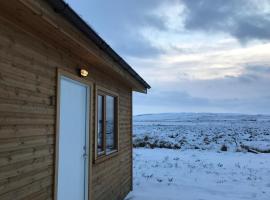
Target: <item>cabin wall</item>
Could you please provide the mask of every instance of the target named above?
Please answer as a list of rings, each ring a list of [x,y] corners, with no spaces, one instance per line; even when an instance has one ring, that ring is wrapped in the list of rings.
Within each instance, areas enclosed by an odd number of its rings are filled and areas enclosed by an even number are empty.
[[[56,132],[57,72],[59,68],[77,76],[77,68],[80,66],[89,66],[89,83],[103,87],[119,94],[119,152],[116,156],[97,164],[90,162],[91,167],[90,176],[90,190],[91,200],[122,200],[132,188],[132,164],[131,109],[132,91],[130,87],[126,86],[119,80],[114,79],[108,74],[101,71],[90,63],[69,53],[68,50],[55,47],[51,44],[46,43],[36,35],[32,34],[29,30],[25,30],[20,24],[16,24],[5,17],[2,17],[0,12],[0,200],[33,199],[53,199],[54,195],[55,151]],[[92,113],[90,139],[92,156],[93,159],[95,120],[95,102],[94,94],[95,88],[92,88]]]

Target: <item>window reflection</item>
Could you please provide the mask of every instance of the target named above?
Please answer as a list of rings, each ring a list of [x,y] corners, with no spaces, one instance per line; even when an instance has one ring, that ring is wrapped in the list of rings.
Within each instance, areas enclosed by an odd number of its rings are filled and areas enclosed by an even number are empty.
[[[108,153],[116,149],[116,145],[115,128],[115,97],[110,96],[106,96],[106,152]]]
[[[104,122],[103,117],[103,109],[104,111],[103,105],[103,101],[104,97],[99,95],[98,96],[98,121],[97,140],[97,150],[98,154],[102,154],[100,153],[104,152],[104,148],[103,133]]]

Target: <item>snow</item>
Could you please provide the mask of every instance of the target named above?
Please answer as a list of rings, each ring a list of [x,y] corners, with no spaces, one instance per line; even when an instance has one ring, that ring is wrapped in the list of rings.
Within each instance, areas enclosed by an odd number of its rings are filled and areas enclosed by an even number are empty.
[[[183,151],[179,150],[163,149],[147,149],[139,148],[134,150],[134,191],[129,194],[126,200],[177,200],[181,199],[186,200],[242,200],[270,200],[270,154],[257,154],[237,152],[224,152],[220,153],[216,152],[195,150],[187,150]]]
[[[133,140],[136,147],[154,147],[177,148],[186,149],[219,150],[224,143],[228,148],[229,151],[235,151],[243,145],[249,146],[261,150],[270,150],[270,116],[264,115],[251,115],[229,114],[196,113],[195,113],[177,113],[173,114],[164,114],[144,115],[134,116],[134,136]]]
[[[133,185],[135,190],[127,196],[126,200],[219,200],[270,200],[270,154],[265,153],[255,154],[247,152],[241,147],[244,145],[261,150],[270,151],[270,116],[260,115],[222,114],[200,113],[176,113],[170,114],[138,115],[134,117],[134,135],[133,139],[135,148],[133,154],[134,158]],[[222,144],[227,147],[229,151],[221,151]]]

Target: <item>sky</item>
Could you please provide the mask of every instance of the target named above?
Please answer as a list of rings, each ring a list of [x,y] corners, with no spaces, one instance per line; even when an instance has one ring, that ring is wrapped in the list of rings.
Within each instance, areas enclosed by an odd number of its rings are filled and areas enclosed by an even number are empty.
[[[125,60],[153,87],[145,94],[134,93],[133,108],[134,114],[180,112],[210,112],[233,113],[262,114],[270,114],[270,0],[142,0],[65,0],[69,5]]]

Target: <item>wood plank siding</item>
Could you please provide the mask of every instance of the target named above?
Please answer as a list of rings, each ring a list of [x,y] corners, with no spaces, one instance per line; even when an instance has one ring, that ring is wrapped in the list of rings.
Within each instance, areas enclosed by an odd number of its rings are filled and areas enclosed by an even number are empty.
[[[10,1],[1,1],[0,10],[0,200],[34,199],[43,200],[54,199],[55,156],[56,136],[57,77],[59,69],[78,77],[78,67],[83,66],[89,70],[89,75],[85,80],[94,85],[91,89],[91,109],[92,113],[90,139],[92,159],[94,158],[95,112],[95,87],[100,86],[119,94],[119,152],[114,156],[99,163],[90,162],[89,187],[91,200],[122,200],[132,188],[132,92],[134,85],[141,87],[133,80],[129,82],[126,72],[114,68],[117,64],[106,56],[99,48],[89,41],[85,37],[59,16],[43,1],[32,1]],[[42,10],[43,14],[39,15],[29,8],[29,4],[37,10]],[[56,22],[57,29],[49,24],[50,20]],[[74,40],[69,42],[68,35]],[[59,29],[58,24],[63,25]],[[28,6],[24,3],[28,2]]]

